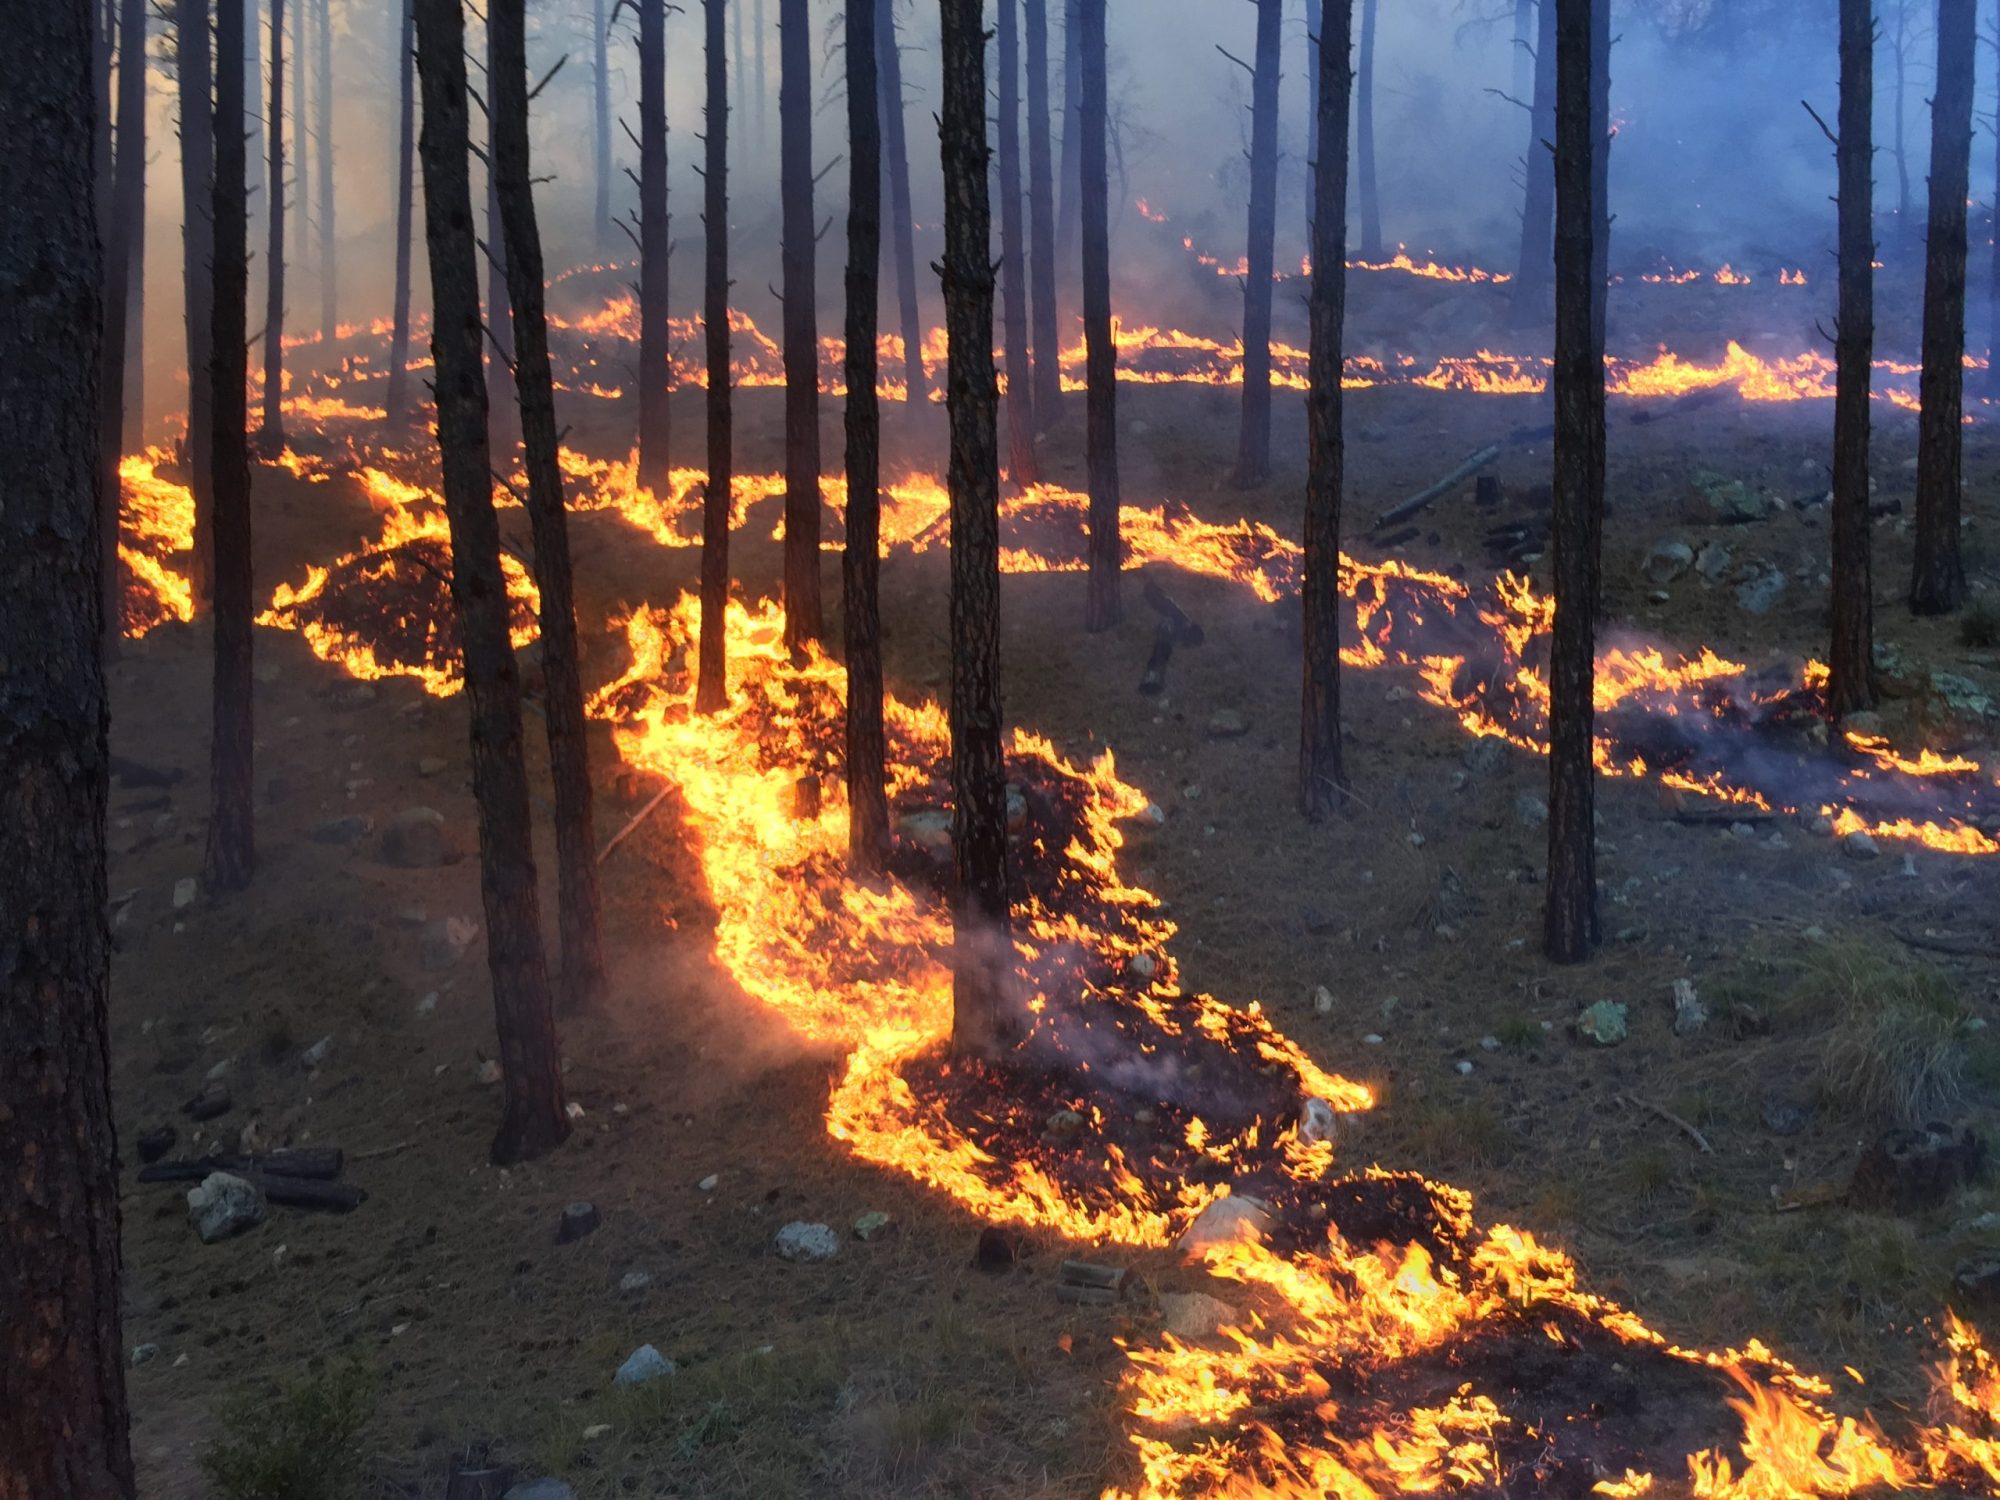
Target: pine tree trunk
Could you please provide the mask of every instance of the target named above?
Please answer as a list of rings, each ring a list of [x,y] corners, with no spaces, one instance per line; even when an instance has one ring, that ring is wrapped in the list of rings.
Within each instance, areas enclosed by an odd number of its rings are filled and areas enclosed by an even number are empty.
[[[1019,1024],[1009,999],[1008,871],[999,669],[999,574],[997,385],[992,353],[994,300],[985,105],[984,39],[980,0],[941,0],[943,89],[941,127],[946,243],[942,269],[948,343],[950,545],[951,735],[954,852],[953,1050],[994,1057],[1014,1042]]]
[[[1033,355],[1033,396],[1037,425],[1045,429],[1056,421],[1061,409],[1061,339],[1056,267],[1054,178],[1049,85],[1048,0],[1025,0],[1029,206],[1029,277]]]
[[[1872,702],[1872,572],[1869,509],[1870,392],[1874,318],[1872,156],[1874,18],[1872,0],[1841,0],[1838,166],[1839,309],[1836,326],[1837,388],[1834,417],[1831,620],[1827,704],[1837,716],[1869,707]]]
[[[408,364],[412,286],[415,144],[415,48],[413,0],[402,0],[398,52],[399,100],[395,275],[387,396],[385,402],[387,424],[392,429],[401,428],[408,416]]]
[[[190,568],[193,597],[198,613],[208,610],[212,588],[210,558],[212,525],[211,451],[213,417],[211,375],[214,234],[211,216],[215,150],[210,0],[175,0],[176,69],[180,124],[183,213],[183,281],[189,381],[187,461],[194,512],[194,541]]]
[[[247,5],[244,43],[245,96],[252,106],[245,112],[246,160],[252,164],[265,159],[264,124],[261,104],[264,97],[261,37],[258,21],[258,0],[246,0]],[[254,225],[255,217],[253,212],[247,221]]]
[[[486,338],[484,343],[489,445],[497,461],[505,465],[511,458],[520,430],[515,385],[511,370],[515,355],[507,274],[505,241],[494,173],[491,168],[492,130],[489,118],[486,148],[484,242],[478,245],[484,256]],[[493,73],[491,25],[486,26],[486,75]]]
[[[706,413],[707,474],[704,495],[697,695],[697,710],[712,713],[727,705],[726,618],[731,579],[729,555],[733,453],[729,309],[728,144],[728,82],[723,47],[723,12],[728,0],[703,0],[705,23],[706,121],[704,176],[704,328],[707,366]],[[737,51],[741,54],[741,7],[737,6]]]
[[[1595,238],[1599,215],[1596,157],[1603,147],[1608,121],[1600,119],[1593,66],[1599,55],[1597,32],[1600,0],[1556,0],[1558,82],[1555,145],[1556,217],[1555,440],[1553,521],[1555,612],[1550,667],[1550,784],[1544,945],[1547,958],[1558,963],[1580,962],[1599,940],[1596,907],[1593,731],[1594,641],[1599,585],[1597,547],[1604,488],[1605,444],[1605,384],[1601,325],[1595,311]]]
[[[516,383],[520,396],[535,579],[540,596],[539,627],[545,690],[543,702],[555,799],[562,999],[567,1008],[577,1009],[601,997],[606,979],[600,931],[593,799],[579,663],[571,561],[545,305],[544,265],[532,185],[526,40],[525,0],[489,0],[489,23],[494,29],[494,71],[490,81],[495,146],[494,165],[505,233],[511,310],[517,343]]]
[[[229,65],[242,56],[245,34],[243,0],[217,0],[217,54],[222,69],[216,96],[215,169],[209,211],[213,232],[210,355],[211,418],[209,487],[212,497],[212,598],[211,804],[204,860],[204,882],[213,891],[234,891],[249,885],[255,866],[253,671],[254,582],[252,564],[248,396],[248,164],[241,125],[249,109],[239,70]],[[267,211],[270,221],[283,224],[281,206]]]
[[[41,0],[11,8],[8,44],[0,58],[0,253],[5,255],[6,315],[0,318],[0,656],[6,663],[6,711],[0,715],[0,857],[8,930],[0,980],[1,1175],[9,1205],[0,1222],[0,1279],[9,1312],[0,1321],[0,1495],[10,1500],[130,1500],[134,1493],[120,1316],[119,1184],[109,1071],[105,847],[108,786],[98,483],[100,325],[104,270],[94,213],[92,31],[88,0]]]
[[[755,9],[753,18],[755,91],[756,97],[754,119],[757,146],[761,149],[767,134],[768,84],[766,61],[767,30],[764,0],[755,0]]]
[[[284,48],[283,0],[270,0],[269,106],[266,118],[268,165],[266,188],[267,246],[265,261],[266,299],[263,411],[258,443],[269,454],[280,452],[285,442],[282,406],[286,199],[285,195]]]
[[[785,383],[785,474],[783,576],[786,645],[796,652],[823,632],[819,560],[820,520],[820,438],[818,420],[818,350],[816,300],[816,225],[814,221],[810,23],[808,0],[780,0],[780,80],[783,336]]]
[[[1020,76],[1018,0],[998,0],[997,52],[998,80],[998,173],[1001,202],[1001,248],[1003,291],[1003,335],[1009,421],[1009,479],[1019,489],[1037,482],[1034,397],[1029,360],[1028,298],[1020,146]]]
[[[1989,285],[1989,344],[1985,387],[1988,400],[2000,395],[2000,149],[1996,149],[1995,160],[1996,176],[1995,193],[1989,212],[1989,234],[1992,245]]]
[[[1363,0],[1359,45],[1356,142],[1360,213],[1362,224],[1361,259],[1378,263],[1385,255],[1377,181],[1374,123],[1374,83],[1378,0]]]
[[[1611,217],[1609,209],[1609,165],[1615,137],[1609,110],[1611,29],[1610,0],[1593,0],[1591,79],[1591,104],[1594,138],[1592,185],[1593,224],[1591,278],[1593,341],[1601,356],[1606,343],[1609,278],[1608,257],[1611,233]],[[1593,555],[1601,565],[1601,528],[1602,506],[1593,511]]]
[[[309,127],[306,59],[311,28],[307,7],[311,0],[291,0],[291,102],[294,151],[296,225],[292,242],[299,270],[311,275],[314,268],[315,243],[311,223],[313,143]]]
[[[880,106],[891,234],[896,270],[906,401],[917,410],[928,400],[928,385],[922,353],[924,335],[918,293],[909,162],[899,39],[895,23],[893,0],[876,0]]]
[[[1962,425],[1969,162],[1972,127],[1975,0],[1940,0],[1938,16],[1938,73],[1933,108],[1928,234],[1925,275],[1918,459],[1914,520],[1915,557],[1910,599],[1913,612],[1930,615],[1953,612],[1965,601],[1966,585],[1959,538],[1962,491]]]
[[[1894,155],[1898,179],[1898,234],[1906,242],[1913,232],[1911,186],[1906,145],[1907,90],[1910,0],[1894,0],[1897,11],[1893,48],[1896,67],[1894,99]]]
[[[1085,0],[1065,0],[1063,127],[1059,164],[1056,260],[1065,278],[1074,274],[1078,231],[1081,214],[1081,146],[1085,130],[1082,99],[1083,48],[1081,34],[1081,19]]]
[[[1517,328],[1539,324],[1547,315],[1553,251],[1554,177],[1552,157],[1546,143],[1553,139],[1556,95],[1556,0],[1539,0],[1533,77],[1534,83],[1527,148],[1524,160],[1524,198],[1520,252],[1511,298],[1510,323]]]
[[[315,115],[318,135],[317,174],[319,201],[319,220],[321,312],[322,341],[329,346],[337,339],[338,276],[337,271],[333,129],[333,72],[330,0],[317,0]]]
[[[1350,53],[1354,0],[1326,0],[1314,32],[1318,147],[1314,167],[1314,202],[1324,206],[1313,223],[1310,305],[1310,389],[1307,397],[1309,452],[1302,574],[1303,672],[1298,804],[1305,818],[1318,820],[1339,807],[1347,785],[1342,748],[1339,650],[1344,602],[1339,580],[1341,507],[1344,476],[1342,375],[1349,120],[1354,81]]]
[[[130,252],[128,258],[128,307],[124,383],[124,421],[120,448],[130,451],[144,447],[146,439],[145,322],[146,206],[146,119],[143,104],[138,123],[139,154],[136,216],[130,230]],[[142,20],[151,13],[153,6],[147,3],[141,11]]]
[[[1322,84],[1318,58],[1319,39],[1323,22],[1323,0],[1306,0],[1306,72],[1308,84],[1308,151],[1306,165],[1306,201],[1308,246],[1312,244],[1317,202],[1317,172],[1320,138],[1320,91]]]
[[[868,876],[881,870],[889,842],[879,605],[879,407],[877,395],[878,275],[881,247],[881,146],[875,5],[870,1],[845,7],[849,157],[848,257],[845,281],[845,412],[846,535],[842,563],[844,641],[847,671],[845,770],[850,817],[849,858],[855,872]]]
[[[1233,482],[1246,487],[1259,485],[1269,477],[1271,448],[1271,337],[1276,219],[1279,89],[1281,66],[1282,0],[1258,0],[1253,94],[1243,333],[1243,382],[1238,454]]]
[[[667,0],[638,0],[639,32],[640,200],[640,324],[639,371],[638,484],[657,496],[665,497],[670,489],[669,406],[671,342],[669,288],[670,215],[668,193],[668,136],[665,35]]]
[[[478,264],[469,173],[468,95],[461,0],[415,0],[423,124],[420,145],[431,284],[438,436],[453,558],[452,588],[463,644],[488,953],[505,1093],[503,1117],[490,1156],[503,1165],[545,1154],[567,1137],[569,1129],[541,937],[516,663],[509,643],[507,595],[499,560],[499,529],[491,497]]]
[[[600,259],[609,254],[611,223],[612,151],[609,64],[609,31],[604,0],[593,0],[592,19],[593,95],[593,158],[595,189],[594,247]]]
[[[110,220],[103,230],[102,347],[99,372],[100,422],[95,452],[99,466],[100,570],[107,655],[115,655],[123,621],[122,571],[118,555],[121,490],[119,471],[125,429],[127,352],[132,264],[144,215],[144,79],[146,0],[118,0],[118,62],[116,80],[116,141],[108,196]]]
[[[1119,518],[1120,499],[1116,444],[1116,352],[1113,340],[1109,267],[1105,0],[1081,0],[1078,24],[1081,106],[1079,116],[1084,321],[1086,338],[1088,513],[1088,582],[1085,629],[1095,632],[1115,627],[1122,615],[1119,575],[1122,563]]]
[[[1537,0],[1514,0],[1513,47],[1513,92],[1516,98],[1525,99],[1530,96],[1533,86],[1534,60]]]

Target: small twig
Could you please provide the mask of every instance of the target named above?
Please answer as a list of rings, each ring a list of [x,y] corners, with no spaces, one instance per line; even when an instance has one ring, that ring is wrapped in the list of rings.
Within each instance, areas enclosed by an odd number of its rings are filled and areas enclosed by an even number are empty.
[[[414,1143],[406,1139],[387,1146],[365,1152],[353,1154],[348,1160],[355,1162],[371,1161],[395,1155],[409,1148]]]
[[[1713,1154],[1713,1149],[1703,1134],[1691,1123],[1661,1106],[1630,1094],[1620,1095],[1624,1101],[1673,1125],[1689,1136],[1703,1154]]]
[[[598,856],[598,864],[604,863],[620,844],[640,826],[665,799],[671,789],[671,782],[663,786],[608,842]]]

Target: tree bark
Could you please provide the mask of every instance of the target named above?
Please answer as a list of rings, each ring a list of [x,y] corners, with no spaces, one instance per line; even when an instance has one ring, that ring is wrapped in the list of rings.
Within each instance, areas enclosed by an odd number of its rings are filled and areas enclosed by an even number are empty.
[[[127,345],[130,331],[132,265],[144,216],[145,0],[118,0],[118,59],[115,102],[116,140],[108,197],[110,220],[104,231],[101,335],[104,341],[99,366],[100,428],[95,452],[99,466],[100,570],[107,655],[115,655],[123,620],[122,573],[118,553],[121,492],[119,472],[126,422]]]
[[[1513,31],[1513,92],[1516,98],[1528,98],[1533,87],[1533,77],[1537,0],[1514,0]]]
[[[609,29],[604,0],[592,0],[593,116],[593,159],[595,186],[594,244],[597,255],[603,259],[610,251],[612,156],[609,64]]]
[[[1073,272],[1081,210],[1081,143],[1085,131],[1082,100],[1082,71],[1081,18],[1085,0],[1065,0],[1063,127],[1059,166],[1056,261],[1067,276]]]
[[[785,374],[785,475],[783,573],[786,646],[796,653],[823,633],[819,559],[821,524],[816,291],[816,235],[812,157],[810,20],[808,0],[780,0],[781,245],[783,358]]]
[[[484,343],[489,445],[504,461],[510,458],[520,431],[515,386],[511,369],[515,355],[506,264],[505,240],[492,161],[492,130],[489,116],[486,158],[485,240],[477,246],[484,252],[486,339]],[[486,26],[486,74],[493,73],[491,25]]]
[[[1323,206],[1313,222],[1308,405],[1308,475],[1302,572],[1303,676],[1298,797],[1301,814],[1315,821],[1337,808],[1346,790],[1340,700],[1340,633],[1344,601],[1339,582],[1341,505],[1344,474],[1342,370],[1346,239],[1348,127],[1354,80],[1350,55],[1354,0],[1326,0],[1314,37],[1317,53],[1315,97],[1318,146],[1314,167],[1314,202]]]
[[[412,282],[415,148],[415,47],[413,0],[402,0],[398,67],[399,85],[399,114],[394,301],[385,412],[390,428],[400,428],[407,419],[408,363]]]
[[[640,310],[638,468],[639,487],[664,498],[670,489],[669,412],[671,342],[669,288],[671,225],[668,194],[668,136],[665,35],[667,0],[638,0],[639,33],[640,199]]]
[[[1598,547],[1605,463],[1603,330],[1595,312],[1594,245],[1598,220],[1596,154],[1603,149],[1605,121],[1599,120],[1595,68],[1600,0],[1556,0],[1558,78],[1555,147],[1556,217],[1555,438],[1553,536],[1555,611],[1550,668],[1550,808],[1544,946],[1550,961],[1573,964],[1587,957],[1599,938],[1596,908],[1593,733],[1594,636],[1599,586]]]
[[[1609,166],[1614,139],[1609,107],[1611,30],[1610,0],[1593,0],[1591,79],[1591,104],[1594,147],[1591,184],[1593,219],[1591,281],[1593,340],[1601,355],[1606,343],[1609,278],[1608,261],[1611,227],[1609,204]],[[1601,563],[1601,506],[1593,511],[1593,555]]]
[[[250,109],[240,67],[245,41],[244,0],[217,0],[217,54],[220,72],[216,94],[215,167],[209,213],[213,229],[210,354],[211,424],[209,455],[211,465],[213,605],[212,609],[211,804],[204,860],[204,882],[214,892],[245,888],[254,873],[253,579],[251,536],[248,376],[248,166],[243,123]],[[282,202],[267,211],[270,221],[283,223]]]
[[[1001,202],[1001,250],[1003,289],[1003,335],[1009,421],[1009,479],[1018,489],[1036,483],[1034,385],[1029,362],[1028,296],[1020,148],[1020,76],[1018,0],[998,0],[997,50],[998,82],[998,173]]]
[[[1831,634],[1827,707],[1838,716],[1869,707],[1872,702],[1872,573],[1869,507],[1870,395],[1874,316],[1872,138],[1874,22],[1872,0],[1841,0],[1839,130],[1836,150],[1838,177],[1839,307],[1836,328],[1836,390],[1833,455]]]
[[[1895,0],[1896,12],[1893,46],[1896,69],[1894,97],[1894,135],[1893,150],[1898,176],[1898,234],[1906,241],[1912,232],[1911,187],[1906,144],[1907,88],[1907,54],[1910,43],[1909,22],[1911,0]]]
[[[1105,0],[1080,0],[1077,37],[1081,71],[1079,128],[1084,322],[1086,338],[1088,513],[1088,583],[1085,628],[1095,633],[1115,626],[1121,617],[1119,509],[1120,499],[1116,443],[1116,352],[1113,336],[1109,267]]]
[[[1055,240],[1056,236],[1049,79],[1048,0],[1025,0],[1025,20],[1029,201],[1029,277],[1033,355],[1033,397],[1037,424],[1045,428],[1055,421],[1061,409],[1061,337],[1057,285]]]
[[[892,0],[876,0],[878,80],[891,236],[895,261],[906,402],[918,410],[928,399],[928,384],[922,353],[924,333],[919,304],[901,58]]]
[[[1308,84],[1308,143],[1306,181],[1307,232],[1309,248],[1314,231],[1317,198],[1316,165],[1318,160],[1320,139],[1320,89],[1322,85],[1317,53],[1323,20],[1323,0],[1306,0],[1306,72]]]
[[[1356,146],[1362,238],[1361,255],[1364,260],[1378,262],[1385,256],[1377,182],[1374,125],[1374,83],[1378,0],[1363,0],[1360,30],[1357,97]]]
[[[1914,613],[1930,615],[1953,612],[1965,601],[1966,585],[1959,538],[1962,491],[1962,422],[1969,162],[1972,127],[1975,0],[1940,0],[1938,15],[1938,74],[1934,99],[1924,302],[1918,457],[1914,525],[1915,556],[1910,601]]]
[[[2000,150],[1996,150],[1995,162],[1996,172],[1995,195],[1990,206],[1989,229],[1992,245],[1989,278],[1989,344],[1985,386],[1988,399],[2000,395]]]
[[[955,873],[953,900],[953,1050],[992,1058],[1007,1049],[1018,1033],[1018,1019],[1009,1003],[1007,982],[1012,970],[1008,925],[1007,851],[999,669],[999,579],[997,383],[992,354],[994,293],[985,106],[984,38],[980,0],[941,0],[943,87],[940,135],[945,193],[945,253],[942,269],[948,343],[950,545],[951,739]]]
[[[845,727],[845,770],[850,817],[849,858],[856,873],[869,876],[881,870],[889,841],[879,604],[879,407],[877,395],[878,275],[881,247],[881,146],[875,5],[871,1],[845,7],[845,44],[850,168],[845,329],[845,410],[846,536],[842,562],[844,639],[848,682]]]
[[[320,283],[322,341],[329,346],[337,339],[338,274],[337,269],[333,129],[333,52],[330,12],[331,0],[316,0],[316,67],[315,118],[317,123],[318,147],[316,163],[319,204]]]
[[[697,710],[714,713],[727,705],[726,619],[731,580],[729,554],[733,468],[731,337],[729,321],[728,131],[729,127],[728,80],[723,48],[723,12],[728,0],[703,0],[705,22],[706,126],[704,176],[704,329],[707,368],[706,411],[707,469],[704,494],[697,694]],[[741,55],[741,6],[737,7],[737,51]]]
[[[8,1184],[8,1211],[0,1223],[0,1277],[11,1311],[0,1323],[0,1500],[131,1500],[133,1489],[119,1304],[119,1192],[109,1069],[105,846],[108,753],[98,496],[103,265],[95,219],[91,10],[85,0],[43,0],[13,8],[8,44],[0,61],[0,297],[0,535],[0,659],[8,663],[0,700],[0,863],[9,928],[0,976],[0,1089],[8,1119],[0,1134],[0,1180]]]
[[[313,142],[309,128],[306,63],[310,21],[307,10],[310,0],[293,0],[290,64],[297,222],[292,243],[299,270],[312,273],[315,248],[311,219]]]
[[[214,70],[211,60],[210,0],[175,0],[175,51],[180,124],[183,213],[183,280],[189,390],[187,465],[194,510],[194,544],[191,556],[192,594],[198,613],[209,609],[212,587],[210,560],[212,519],[211,452],[213,420],[211,375],[213,270]]]
[[[433,299],[433,348],[440,452],[453,558],[452,589],[460,624],[470,715],[474,793],[478,805],[482,888],[505,1102],[491,1157],[502,1165],[542,1155],[565,1139],[569,1130],[541,938],[516,663],[509,643],[507,595],[499,560],[499,531],[491,497],[478,264],[469,173],[468,95],[461,0],[415,0],[418,65],[423,99],[421,140],[426,228]]]
[[[757,143],[761,148],[767,133],[768,86],[766,63],[767,30],[764,0],[755,0],[755,10],[753,19],[755,76],[755,90],[756,98],[754,120]]]
[[[1553,249],[1554,180],[1553,161],[1547,145],[1554,135],[1556,95],[1556,0],[1539,0],[1533,76],[1534,84],[1527,148],[1524,160],[1524,191],[1521,242],[1510,307],[1510,323],[1517,328],[1540,324],[1547,312]]]
[[[567,1008],[579,1008],[601,997],[606,981],[600,930],[593,797],[579,665],[570,551],[545,306],[544,266],[532,185],[526,40],[525,0],[489,0],[489,23],[494,29],[494,72],[490,82],[495,149],[494,163],[505,237],[511,309],[517,344],[516,383],[520,399],[535,578],[540,597],[539,617],[545,717],[555,799],[562,999]]]
[[[266,121],[268,148],[267,203],[266,303],[263,411],[258,443],[266,451],[274,454],[284,448],[283,399],[283,353],[286,201],[285,193],[284,68],[284,32],[283,13],[285,0],[270,0],[269,106]]]
[[[1276,219],[1279,91],[1281,67],[1282,0],[1258,0],[1253,93],[1243,332],[1243,382],[1238,454],[1233,482],[1246,487],[1262,484],[1269,476],[1271,448],[1271,337]]]
[[[120,450],[144,447],[146,410],[145,345],[146,170],[147,120],[142,100],[136,132],[140,150],[136,169],[139,180],[134,192],[137,211],[129,231],[130,247],[127,264],[127,336],[124,351],[124,419]],[[155,7],[142,1],[138,34],[144,40],[147,20]]]

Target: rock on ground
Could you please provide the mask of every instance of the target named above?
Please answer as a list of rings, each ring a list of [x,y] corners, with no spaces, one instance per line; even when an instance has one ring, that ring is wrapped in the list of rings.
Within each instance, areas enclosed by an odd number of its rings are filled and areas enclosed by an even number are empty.
[[[778,1255],[789,1261],[804,1263],[820,1262],[832,1259],[840,1252],[840,1237],[826,1224],[795,1221],[784,1226],[775,1237],[774,1246]]]
[[[631,1387],[676,1374],[675,1363],[664,1356],[652,1344],[645,1344],[636,1349],[619,1368],[614,1377],[614,1385],[618,1387]]]
[[[262,1191],[243,1178],[225,1172],[213,1172],[187,1194],[190,1219],[203,1243],[213,1243],[253,1228],[267,1217],[268,1209]]]
[[[398,814],[383,831],[378,849],[383,863],[400,868],[434,868],[455,863],[463,856],[459,844],[442,814],[428,807],[411,807]]]
[[[1240,1316],[1235,1308],[1224,1301],[1202,1292],[1164,1294],[1159,1298],[1164,1331],[1184,1340],[1197,1340],[1214,1335],[1220,1328],[1240,1322]]]

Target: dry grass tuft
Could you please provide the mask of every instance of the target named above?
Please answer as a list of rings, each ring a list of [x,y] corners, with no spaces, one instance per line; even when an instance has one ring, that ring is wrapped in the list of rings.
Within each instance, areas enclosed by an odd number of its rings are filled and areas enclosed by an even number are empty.
[[[1822,1051],[1823,1082],[1832,1098],[1851,1110],[1896,1125],[1917,1125],[1955,1111],[1963,1101],[1967,1059],[1962,1034],[1966,1011],[1946,978],[1932,967],[1900,965],[1860,946],[1842,946],[1825,955],[1810,971],[1810,980],[1838,1010]]]

